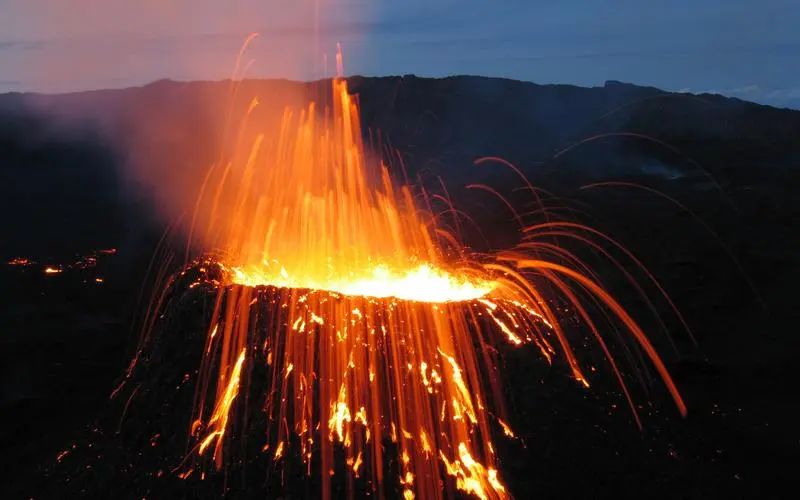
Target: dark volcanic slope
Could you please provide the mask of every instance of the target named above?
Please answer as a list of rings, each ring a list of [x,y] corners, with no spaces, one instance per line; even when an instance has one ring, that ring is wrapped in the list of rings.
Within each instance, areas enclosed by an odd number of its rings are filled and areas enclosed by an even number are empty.
[[[677,354],[659,341],[690,408],[685,421],[654,391],[654,405],[640,435],[626,414],[614,408],[599,382],[588,393],[521,355],[507,357],[511,422],[528,446],[507,445],[504,469],[514,492],[519,496],[651,496],[705,498],[716,495],[769,496],[794,474],[800,457],[800,432],[793,422],[800,409],[794,381],[794,362],[799,350],[796,282],[800,279],[800,112],[776,109],[712,95],[695,96],[612,82],[594,89],[483,78],[352,77],[351,89],[360,95],[367,138],[399,167],[401,158],[411,178],[435,187],[440,174],[457,203],[476,218],[493,247],[505,247],[516,240],[506,210],[484,193],[463,189],[469,183],[486,182],[523,204],[520,179],[500,168],[472,165],[476,157],[495,155],[516,163],[535,184],[569,200],[590,222],[618,237],[658,276],[686,317],[700,343],[694,348],[676,327]],[[31,256],[41,264],[75,262],[75,254],[113,246],[120,251],[93,270],[72,269],[55,277],[43,277],[40,267],[18,269],[3,265],[0,281],[0,446],[4,453],[0,469],[14,480],[0,482],[18,495],[36,492],[42,466],[50,465],[106,405],[108,393],[124,367],[133,340],[127,335],[145,268],[163,226],[152,206],[160,206],[170,218],[187,200],[158,186],[181,184],[188,200],[216,153],[222,120],[213,118],[228,94],[229,83],[182,83],[162,81],[144,87],[53,96],[8,94],[0,97],[0,257]],[[240,108],[257,95],[265,108],[303,93],[323,97],[325,85],[272,81],[245,81],[240,88]],[[660,191],[673,200],[630,186],[581,187],[603,181],[637,183]],[[106,279],[95,285],[96,272]]]

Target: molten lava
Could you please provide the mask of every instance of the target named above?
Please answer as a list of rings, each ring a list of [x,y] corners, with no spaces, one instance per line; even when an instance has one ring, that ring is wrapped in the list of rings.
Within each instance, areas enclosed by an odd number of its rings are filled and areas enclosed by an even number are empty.
[[[229,153],[209,170],[194,209],[190,239],[214,257],[201,265],[218,267],[225,279],[205,282],[217,290],[197,385],[196,407],[190,431],[194,447],[181,478],[212,461],[216,468],[238,457],[236,448],[224,446],[233,429],[241,429],[247,412],[264,412],[269,422],[262,448],[278,463],[293,452],[322,476],[322,497],[331,496],[329,477],[336,473],[335,450],[343,451],[346,468],[353,477],[368,477],[375,493],[391,480],[406,498],[440,498],[454,493],[447,484],[482,499],[508,497],[493,444],[495,437],[514,435],[503,410],[496,343],[534,344],[548,361],[561,353],[577,381],[589,386],[564,330],[558,304],[567,304],[595,338],[617,376],[638,423],[635,403],[599,330],[602,320],[627,329],[659,372],[682,413],[686,409],[659,356],[638,325],[600,284],[586,263],[552,243],[552,236],[590,241],[599,234],[585,227],[552,222],[525,228],[523,241],[515,251],[499,255],[471,255],[451,232],[436,225],[436,218],[408,185],[397,186],[386,167],[363,144],[357,102],[341,78],[332,81],[332,106],[319,109],[314,102],[301,110],[285,109],[277,130],[261,130],[251,117],[259,102],[253,99]],[[249,408],[243,397],[255,373],[266,374],[267,394],[262,408]],[[397,463],[398,476],[387,479],[384,463]]]
[[[233,268],[233,283],[249,286],[271,285],[283,288],[307,288],[328,291],[350,296],[358,296],[380,298],[394,298],[411,301],[437,303],[472,300],[482,297],[491,291],[495,285],[492,281],[479,280],[465,276],[456,276],[425,263],[401,272],[394,271],[385,266],[379,265],[362,274],[353,273],[349,278],[300,279],[291,277],[283,267],[277,277],[258,269],[244,270],[240,268]]]

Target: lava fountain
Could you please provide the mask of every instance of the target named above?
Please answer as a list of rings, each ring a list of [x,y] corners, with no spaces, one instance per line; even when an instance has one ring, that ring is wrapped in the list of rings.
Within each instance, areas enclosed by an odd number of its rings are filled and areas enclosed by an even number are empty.
[[[319,470],[323,498],[331,497],[330,478],[344,467],[352,478],[367,478],[378,496],[389,481],[407,498],[440,498],[453,492],[444,483],[482,499],[510,497],[500,473],[493,438],[514,433],[504,419],[496,343],[533,344],[548,361],[563,356],[574,378],[588,387],[588,381],[568,339],[557,304],[568,304],[597,341],[619,381],[638,423],[636,406],[601,332],[603,324],[620,325],[629,333],[659,373],[682,414],[686,408],[663,363],[638,324],[601,284],[586,262],[552,242],[554,237],[571,238],[597,247],[612,240],[586,226],[551,220],[522,228],[521,243],[511,251],[493,255],[470,253],[453,232],[439,225],[424,196],[415,195],[412,186],[397,184],[384,164],[363,145],[358,103],[343,79],[333,79],[330,105],[309,104],[303,109],[285,109],[277,133],[268,133],[250,118],[260,103],[254,99],[235,133],[235,149],[209,169],[192,212],[190,241],[200,243],[204,255],[190,265],[203,271],[193,286],[211,287],[215,297],[196,386],[194,416],[189,424],[190,452],[178,471],[183,478],[199,470],[219,469],[239,457],[242,448],[230,445],[231,436],[244,428],[254,412],[265,416],[265,433],[248,437],[277,462],[299,454],[309,475]],[[257,405],[245,395],[255,382],[267,389]],[[392,476],[387,478],[386,462],[397,464]]]

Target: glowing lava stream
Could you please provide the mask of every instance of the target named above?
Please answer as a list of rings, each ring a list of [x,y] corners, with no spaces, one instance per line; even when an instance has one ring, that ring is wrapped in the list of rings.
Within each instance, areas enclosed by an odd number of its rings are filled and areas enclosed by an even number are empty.
[[[342,295],[381,298],[393,298],[411,301],[437,303],[464,301],[481,298],[495,288],[495,283],[487,280],[477,280],[462,276],[457,277],[426,264],[422,264],[403,273],[395,272],[383,266],[376,266],[363,277],[336,280],[330,279],[322,282],[311,279],[302,280],[293,278],[282,267],[277,278],[259,270],[246,271],[240,268],[233,268],[233,283],[249,286],[271,285],[281,288],[304,288],[334,292]]]
[[[514,252],[501,256],[470,256],[451,229],[442,226],[430,210],[422,210],[409,185],[396,186],[385,166],[368,154],[364,148],[356,98],[348,93],[345,80],[332,81],[332,105],[319,110],[313,102],[301,111],[286,109],[276,130],[261,130],[253,115],[260,102],[253,100],[228,153],[207,173],[192,218],[191,237],[217,258],[203,260],[202,270],[216,266],[224,278],[196,282],[217,293],[197,383],[196,405],[190,431],[194,451],[182,479],[194,469],[242,460],[243,446],[226,446],[248,420],[245,413],[261,412],[267,416],[262,450],[278,462],[297,455],[322,478],[322,497],[331,497],[330,477],[346,468],[352,476],[347,485],[351,492],[353,478],[366,477],[372,491],[382,497],[387,483],[395,483],[404,497],[440,498],[453,494],[452,486],[480,498],[508,498],[509,492],[501,480],[493,436],[514,437],[502,404],[497,343],[533,344],[548,361],[563,355],[576,381],[589,386],[562,325],[564,308],[590,331],[616,375],[638,423],[636,404],[600,331],[602,324],[625,328],[663,378],[681,412],[686,408],[655,350],[631,316],[599,284],[594,272],[577,256],[552,244],[552,235],[591,242],[592,233],[554,223],[526,228],[523,241]],[[249,392],[256,382],[267,389],[257,400]],[[333,461],[336,449],[344,451],[344,464]],[[396,476],[387,479],[388,464],[394,464]]]

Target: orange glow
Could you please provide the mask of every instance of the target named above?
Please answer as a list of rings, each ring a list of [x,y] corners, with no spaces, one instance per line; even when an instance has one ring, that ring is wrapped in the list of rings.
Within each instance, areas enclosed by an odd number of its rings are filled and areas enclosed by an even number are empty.
[[[513,438],[516,437],[511,428],[511,427],[502,420],[498,419],[498,422],[503,430],[504,434],[509,437]]]
[[[380,298],[394,298],[412,301],[438,303],[469,300],[481,297],[490,292],[495,286],[491,281],[473,279],[463,276],[457,277],[442,270],[434,268],[426,263],[399,273],[385,266],[379,265],[360,273],[350,272],[351,276],[344,278],[323,277],[319,279],[305,276],[295,278],[285,272],[280,272],[276,275],[271,275],[262,269],[244,270],[240,268],[234,268],[232,282],[248,286],[270,285],[284,288],[306,288],[336,292],[344,295]]]
[[[19,258],[14,258],[8,261],[8,265],[12,266],[16,266],[25,267],[32,265],[33,263],[30,259],[26,258],[18,257]]]
[[[216,407],[208,423],[208,427],[209,431],[206,437],[200,444],[198,453],[202,455],[210,444],[216,439],[216,445],[214,453],[215,460],[217,464],[221,464],[221,446],[227,425],[230,409],[233,402],[237,396],[239,390],[241,369],[245,359],[246,352],[243,350],[239,356],[230,375],[230,377],[225,389],[218,400]]]
[[[490,498],[507,497],[506,489],[499,481],[497,477],[497,470],[492,468],[486,469],[471,456],[464,442],[458,444],[458,459],[450,461],[441,453],[440,457],[445,466],[447,473],[456,478],[458,488],[483,500]]]
[[[58,267],[49,266],[45,267],[44,272],[46,274],[57,274],[62,272],[63,270],[59,267]]]

